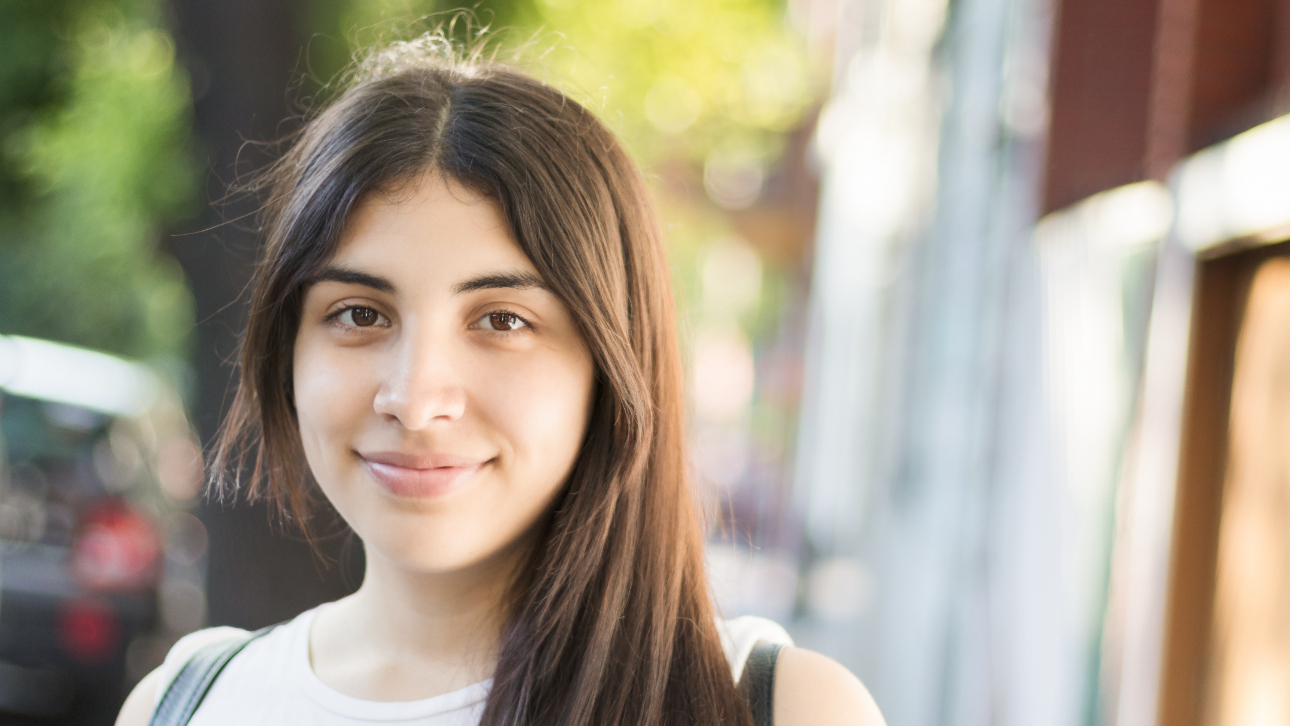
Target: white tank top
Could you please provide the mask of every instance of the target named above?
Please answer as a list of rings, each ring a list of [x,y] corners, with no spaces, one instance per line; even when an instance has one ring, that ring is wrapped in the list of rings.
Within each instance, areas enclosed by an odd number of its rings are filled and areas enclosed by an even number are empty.
[[[352,726],[358,724],[414,724],[418,726],[478,726],[492,680],[422,700],[403,702],[376,702],[349,697],[327,686],[315,675],[309,662],[308,634],[318,608],[307,611],[251,643],[227,664],[189,723],[193,726],[304,726]],[[717,622],[724,652],[737,682],[753,646],[759,641],[792,645],[787,632],[775,622],[751,615]],[[184,665],[202,646],[247,635],[247,631],[227,626],[190,633],[175,644],[162,665],[157,701]]]

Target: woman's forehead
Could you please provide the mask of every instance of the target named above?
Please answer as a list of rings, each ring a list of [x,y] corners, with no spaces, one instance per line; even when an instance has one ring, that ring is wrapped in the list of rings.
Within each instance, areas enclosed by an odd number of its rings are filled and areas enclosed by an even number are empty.
[[[396,282],[415,278],[422,282],[453,284],[460,278],[476,275],[485,270],[502,269],[537,274],[534,266],[518,245],[498,204],[490,197],[480,195],[434,173],[391,194],[373,194],[364,199],[352,213],[331,265],[374,271]]]

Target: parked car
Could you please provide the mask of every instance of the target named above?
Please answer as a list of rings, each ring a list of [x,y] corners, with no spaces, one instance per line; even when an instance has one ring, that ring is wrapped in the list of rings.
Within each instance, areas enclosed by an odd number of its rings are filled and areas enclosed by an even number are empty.
[[[205,534],[200,522],[186,511],[202,484],[201,457],[174,386],[152,368],[105,354],[36,339],[0,335],[0,723],[82,726],[111,724],[129,687],[158,662],[176,637],[204,623]]]

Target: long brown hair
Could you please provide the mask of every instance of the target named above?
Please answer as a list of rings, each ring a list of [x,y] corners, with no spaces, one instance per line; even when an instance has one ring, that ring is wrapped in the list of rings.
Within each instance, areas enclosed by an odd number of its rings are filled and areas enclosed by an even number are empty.
[[[441,36],[392,46],[361,67],[338,98],[307,122],[285,155],[264,175],[266,248],[255,278],[241,356],[239,388],[213,452],[214,488],[219,494],[268,499],[286,516],[307,526],[312,495],[293,406],[291,361],[305,283],[335,252],[348,216],[365,194],[398,186],[433,170],[497,201],[515,238],[545,280],[571,311],[595,360],[597,384],[588,433],[515,599],[504,633],[483,724],[596,725],[751,724],[723,655],[707,590],[701,533],[687,477],[683,446],[683,385],[667,266],[660,230],[640,173],[614,136],[592,113],[556,89],[501,63],[445,57]]]

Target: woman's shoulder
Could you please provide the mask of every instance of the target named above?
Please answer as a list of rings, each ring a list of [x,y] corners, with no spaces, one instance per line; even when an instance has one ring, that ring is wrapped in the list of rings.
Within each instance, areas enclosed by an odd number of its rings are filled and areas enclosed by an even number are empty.
[[[885,726],[885,722],[874,700],[860,680],[846,668],[827,656],[798,647],[786,647],[781,650],[776,669],[773,703],[774,723],[778,726]]]
[[[200,650],[209,645],[245,637],[249,632],[235,627],[223,626],[199,630],[182,637],[171,647],[162,664],[140,681],[130,693],[116,721],[116,726],[143,726],[151,720],[152,714],[161,698],[186,663]]]
[[[231,626],[219,626],[198,630],[181,637],[170,649],[159,669],[158,692],[154,700],[158,702],[166,689],[172,683],[186,664],[202,649],[213,644],[237,640],[249,636],[249,631]]]
[[[238,641],[254,640],[243,650],[239,650],[239,663],[247,656],[251,657],[253,666],[276,668],[287,654],[291,638],[299,627],[306,626],[316,608],[302,613],[292,620],[254,633],[240,628],[225,626],[207,628],[190,633],[177,640],[168,652],[163,662],[134,688],[122,709],[116,726],[142,726],[150,721],[152,713],[185,666],[201,651],[209,646],[226,643],[232,646]]]
[[[727,620],[717,620],[718,630],[726,656],[731,665],[735,680],[739,681],[750,654],[758,642],[784,646],[779,652],[776,668],[773,702],[774,722],[777,726],[795,726],[801,724],[816,726],[884,726],[885,722],[867,689],[850,671],[829,657],[806,649],[795,647],[789,633],[775,621],[758,616],[743,616]]]
[[[212,644],[232,641],[246,637],[251,633],[243,629],[227,626],[221,626],[199,630],[182,637],[173,645],[158,670],[157,691],[154,698],[154,705],[188,662],[199,651]]]

